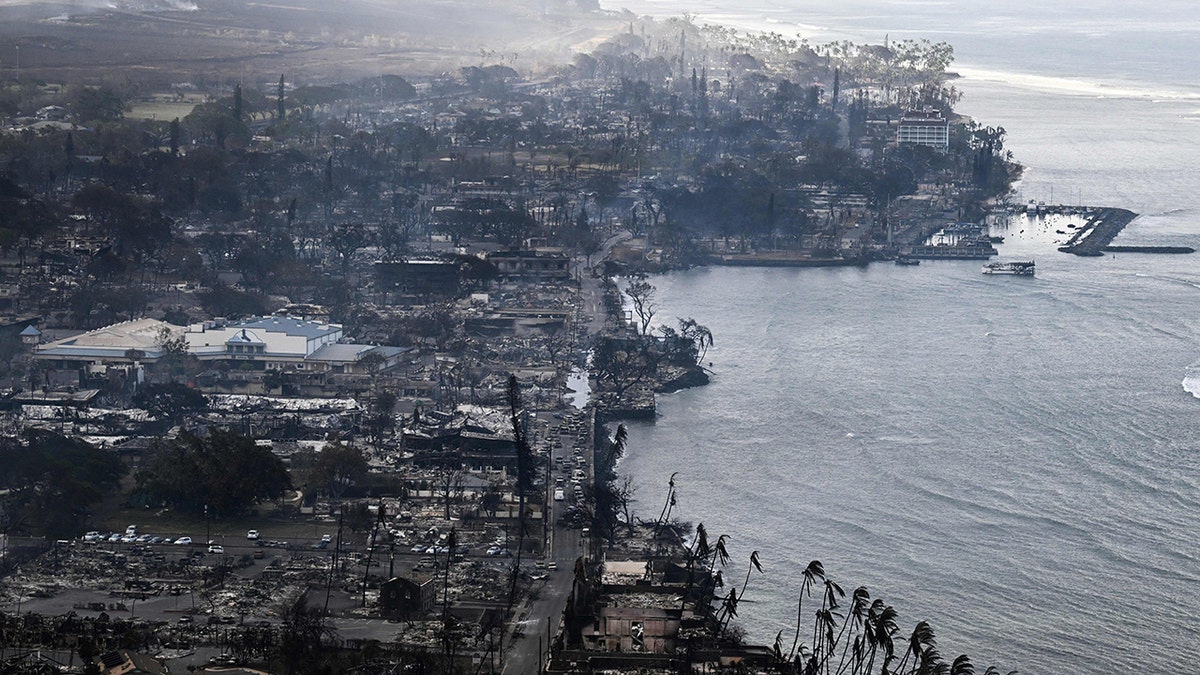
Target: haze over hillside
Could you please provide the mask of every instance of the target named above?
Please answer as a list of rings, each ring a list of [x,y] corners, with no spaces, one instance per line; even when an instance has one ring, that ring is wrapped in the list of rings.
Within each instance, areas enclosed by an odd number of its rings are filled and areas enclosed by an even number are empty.
[[[18,66],[25,77],[55,80],[98,80],[119,78],[159,85],[197,75],[252,76],[285,72],[309,80],[352,77],[387,72],[414,74],[439,72],[478,61],[500,62],[530,71],[561,62],[599,36],[618,30],[620,18],[570,0],[411,1],[351,0],[335,3],[307,0],[273,3],[242,2],[237,0],[87,0],[79,2],[0,0],[0,77],[13,77]]]

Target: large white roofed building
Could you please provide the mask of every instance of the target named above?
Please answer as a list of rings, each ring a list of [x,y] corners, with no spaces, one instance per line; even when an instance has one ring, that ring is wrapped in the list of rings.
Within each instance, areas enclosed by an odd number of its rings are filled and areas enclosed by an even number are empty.
[[[52,370],[77,370],[90,375],[102,374],[110,367],[127,367],[138,363],[152,372],[156,362],[164,356],[163,336],[173,339],[183,338],[191,355],[211,369],[232,366],[241,371],[293,370],[314,373],[355,373],[384,370],[396,364],[406,349],[341,343],[344,328],[338,324],[287,317],[272,316],[233,321],[211,321],[182,327],[151,319],[124,322],[39,346],[33,356]],[[362,359],[372,352],[379,355],[368,369]]]

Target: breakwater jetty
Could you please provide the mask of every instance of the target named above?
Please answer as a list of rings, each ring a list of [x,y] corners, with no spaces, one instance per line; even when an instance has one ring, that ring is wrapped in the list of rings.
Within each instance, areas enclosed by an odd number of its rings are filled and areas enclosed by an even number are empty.
[[[1115,208],[1101,208],[1091,215],[1085,225],[1079,228],[1064,246],[1059,247],[1059,251],[1080,256],[1098,257],[1104,255],[1106,248],[1112,241],[1138,214],[1125,209]]]
[[[1188,254],[1193,253],[1197,250],[1191,247],[1171,246],[1107,246],[1102,250],[1106,253],[1141,253],[1164,254]]]

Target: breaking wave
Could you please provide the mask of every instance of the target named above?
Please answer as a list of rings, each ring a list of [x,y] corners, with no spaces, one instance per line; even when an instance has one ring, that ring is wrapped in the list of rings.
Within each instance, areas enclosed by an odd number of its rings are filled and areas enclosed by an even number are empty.
[[[1196,398],[1200,398],[1200,364],[1195,364],[1187,368],[1185,372],[1185,376],[1181,384],[1184,390],[1191,394]]]

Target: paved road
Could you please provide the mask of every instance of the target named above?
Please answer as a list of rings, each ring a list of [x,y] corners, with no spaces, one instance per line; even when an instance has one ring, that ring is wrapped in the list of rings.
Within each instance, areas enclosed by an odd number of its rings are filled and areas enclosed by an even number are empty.
[[[585,553],[585,542],[580,530],[558,525],[558,514],[571,503],[569,476],[575,466],[574,443],[579,437],[562,434],[562,447],[552,450],[551,462],[556,468],[550,477],[563,476],[568,499],[549,502],[549,519],[554,525],[550,532],[551,541],[545,561],[556,563],[557,569],[548,571],[548,577],[535,589],[537,597],[518,609],[515,627],[505,655],[502,671],[505,675],[531,675],[539,673],[551,640],[557,632],[573,583],[575,561]],[[581,282],[580,290],[582,309],[587,320],[587,332],[592,335],[600,333],[605,325],[602,280],[593,276],[581,257],[574,262],[576,276]],[[585,472],[589,481],[594,475],[593,432],[589,414],[582,454],[586,461]],[[608,238],[594,258],[597,265],[607,257],[615,245],[632,237],[631,232],[621,231]],[[565,460],[561,467],[552,461],[560,456]]]
[[[584,314],[588,319],[587,330],[589,334],[594,335],[598,334],[603,330],[606,318],[603,305],[603,299],[601,279],[592,276],[591,269],[600,265],[608,256],[614,246],[633,237],[629,231],[621,231],[608,238],[603,245],[601,251],[593,256],[595,263],[593,268],[586,268],[584,258],[575,258],[575,274],[581,281],[580,295]]]
[[[564,608],[572,589],[575,563],[584,553],[585,542],[580,530],[557,524],[559,513],[572,503],[570,491],[569,476],[576,465],[574,445],[580,438],[572,432],[560,435],[563,447],[552,449],[551,462],[556,468],[550,477],[564,476],[564,488],[568,495],[565,501],[550,501],[550,522],[555,523],[550,532],[551,540],[545,562],[553,561],[558,568],[548,572],[540,587],[535,587],[537,597],[519,608],[514,636],[508,646],[502,672],[508,675],[524,675],[538,673],[551,640],[558,630]],[[593,441],[590,422],[585,425],[581,454],[585,459],[585,472],[589,481],[593,475]],[[560,457],[564,460],[561,466],[553,461]]]

